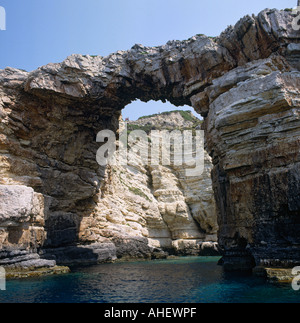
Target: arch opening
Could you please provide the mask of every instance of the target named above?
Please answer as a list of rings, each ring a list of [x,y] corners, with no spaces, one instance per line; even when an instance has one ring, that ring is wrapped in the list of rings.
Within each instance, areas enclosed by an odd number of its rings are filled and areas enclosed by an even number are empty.
[[[208,154],[204,153],[204,171],[192,177],[187,175],[188,164],[184,164],[180,166],[175,165],[174,160],[175,149],[172,144],[170,151],[170,164],[166,165],[162,163],[152,164],[149,156],[149,162],[145,164],[141,163],[140,156],[136,154],[132,154],[127,165],[112,167],[112,172],[122,190],[135,194],[139,199],[129,203],[124,202],[121,208],[126,213],[126,209],[135,209],[135,213],[146,219],[145,227],[150,245],[176,254],[189,255],[218,255],[217,235],[218,229],[216,207],[211,179],[212,162]],[[137,130],[145,131],[150,142],[149,149],[153,148],[152,133],[164,131],[171,133],[175,130],[180,133],[189,132],[194,136],[196,129],[200,130],[203,120],[197,117],[197,113],[190,111],[189,105],[179,109],[171,104],[167,104],[154,102],[144,103],[137,101],[135,103],[127,106],[122,111],[120,129],[126,125],[127,133]],[[147,202],[146,210],[140,210],[139,202],[143,204],[143,197]],[[132,234],[140,235],[140,231]],[[196,156],[195,151],[192,152]]]

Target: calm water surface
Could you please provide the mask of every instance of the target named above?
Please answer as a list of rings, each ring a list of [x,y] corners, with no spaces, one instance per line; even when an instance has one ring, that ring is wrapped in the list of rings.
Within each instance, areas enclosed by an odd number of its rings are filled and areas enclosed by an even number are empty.
[[[108,264],[88,267],[74,268],[71,274],[33,279],[7,281],[6,291],[0,291],[0,303],[10,302],[35,303],[171,303],[244,303],[250,302],[265,303],[300,303],[300,291],[294,291],[289,284],[280,285],[267,283],[262,279],[245,274],[232,274],[224,273],[221,267],[217,265],[218,257],[189,257],[172,260],[164,260],[140,262]]]

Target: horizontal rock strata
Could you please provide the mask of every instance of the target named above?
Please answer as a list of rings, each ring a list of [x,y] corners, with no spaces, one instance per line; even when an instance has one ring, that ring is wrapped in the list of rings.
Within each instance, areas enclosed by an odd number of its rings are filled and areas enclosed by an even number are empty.
[[[299,204],[300,200],[299,189],[299,146],[300,140],[299,105],[300,73],[290,69],[282,59],[275,57],[256,61],[235,69],[215,81],[205,91],[209,97],[210,103],[209,112],[205,125],[207,132],[207,142],[208,150],[212,155],[214,162],[213,180],[219,207],[219,220],[222,224],[219,235],[221,244],[228,253],[229,263],[236,249],[237,258],[246,258],[247,266],[251,265],[250,257],[254,257],[256,265],[271,259],[280,259],[283,264],[300,260],[295,252],[299,244]],[[227,91],[222,91],[225,84]],[[225,264],[228,256],[224,256]]]

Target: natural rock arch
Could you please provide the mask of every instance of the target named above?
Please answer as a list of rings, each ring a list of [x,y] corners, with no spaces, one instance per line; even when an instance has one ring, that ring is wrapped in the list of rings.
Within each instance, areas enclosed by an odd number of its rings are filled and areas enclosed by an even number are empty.
[[[1,72],[2,121],[0,146],[5,150],[2,164],[3,182],[18,183],[29,186],[50,199],[45,206],[49,204],[52,215],[46,226],[57,226],[57,230],[47,238],[51,247],[67,246],[76,235],[77,219],[74,215],[74,210],[87,215],[96,211],[89,206],[96,202],[92,199],[101,188],[101,179],[104,173],[97,165],[95,159],[96,143],[90,141],[102,128],[116,130],[121,109],[134,100],[167,100],[176,106],[190,105],[205,118],[206,144],[214,163],[213,178],[220,227],[219,242],[224,251],[224,263],[227,269],[247,269],[264,262],[277,260],[281,263],[299,263],[299,214],[300,210],[299,183],[299,71],[299,35],[290,27],[293,17],[289,11],[265,10],[256,17],[247,16],[215,38],[198,35],[186,41],[172,41],[163,46],[153,48],[136,45],[129,51],[120,51],[106,57],[73,55],[60,64],[49,64],[31,73],[8,68]],[[57,235],[58,230],[65,234]]]

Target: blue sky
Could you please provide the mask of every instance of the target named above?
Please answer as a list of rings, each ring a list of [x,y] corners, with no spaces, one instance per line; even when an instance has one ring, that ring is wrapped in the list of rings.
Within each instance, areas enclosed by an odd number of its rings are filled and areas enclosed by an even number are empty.
[[[280,9],[296,7],[297,0],[258,0],[246,1],[228,0],[224,1],[216,0],[205,1],[199,0],[75,0],[0,0],[0,5],[6,9],[6,31],[0,31],[1,48],[0,55],[0,69],[10,66],[30,71],[51,62],[60,62],[73,53],[105,56],[115,51],[130,49],[134,44],[139,43],[148,46],[155,46],[164,44],[169,40],[183,40],[200,33],[210,36],[217,36],[229,25],[233,25],[242,17],[247,14],[257,14],[265,8],[276,8]],[[136,102],[125,110],[124,117],[135,119],[140,116],[173,109],[173,105],[158,103],[146,103]]]

